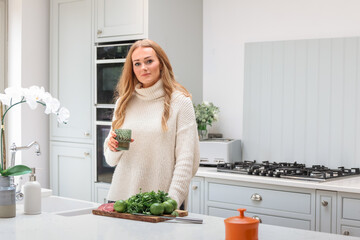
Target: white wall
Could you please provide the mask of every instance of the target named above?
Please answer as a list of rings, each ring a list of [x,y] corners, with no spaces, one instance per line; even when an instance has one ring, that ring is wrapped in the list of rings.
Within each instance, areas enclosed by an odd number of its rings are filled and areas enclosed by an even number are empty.
[[[5,39],[6,27],[6,9],[5,0],[0,0],[0,92],[2,93],[4,89],[5,81],[5,43],[6,37]]]
[[[244,42],[305,39],[360,36],[360,1],[356,0],[270,0],[204,0],[204,10],[204,48],[203,99],[211,102],[220,107],[220,121],[214,125],[210,132],[222,132],[225,138],[243,138],[243,93],[244,71]]]
[[[9,3],[9,21],[8,60],[8,86],[14,86],[29,87],[33,85],[43,86],[48,92],[49,80],[49,0],[11,0]],[[18,146],[28,145],[31,141],[37,141],[40,145],[42,154],[39,157],[35,155],[35,149],[24,150],[16,154],[17,163],[21,162],[27,166],[37,168],[37,179],[43,187],[49,187],[49,122],[48,115],[43,113],[45,109],[40,104],[36,110],[31,110],[26,104],[22,104],[22,106],[12,110],[8,120],[9,126],[8,149],[10,144],[14,142]]]

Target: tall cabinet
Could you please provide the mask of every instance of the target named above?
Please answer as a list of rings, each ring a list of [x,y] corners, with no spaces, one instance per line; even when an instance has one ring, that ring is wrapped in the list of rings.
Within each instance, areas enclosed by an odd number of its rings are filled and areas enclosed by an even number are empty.
[[[92,0],[52,0],[50,10],[51,21],[50,26],[50,86],[52,95],[60,100],[61,104],[69,109],[70,113],[70,118],[67,125],[58,124],[55,118],[51,118],[50,129],[50,185],[55,194],[84,200],[92,200],[93,192],[94,172],[93,167],[94,145],[94,134],[92,106],[93,98],[93,74],[92,13]]]
[[[201,103],[202,96],[202,0],[71,0],[51,0],[50,50],[51,56],[50,77],[52,94],[60,100],[62,105],[69,108],[71,116],[68,125],[58,125],[55,119],[51,120],[50,140],[51,154],[50,166],[51,170],[50,183],[56,194],[77,198],[102,202],[106,201],[107,188],[110,184],[96,183],[96,157],[95,104],[95,81],[96,71],[94,55],[95,47],[100,44],[115,42],[130,41],[147,38],[154,40],[164,48],[172,64],[176,79],[192,93],[194,103]],[[80,195],[77,191],[81,191]]]

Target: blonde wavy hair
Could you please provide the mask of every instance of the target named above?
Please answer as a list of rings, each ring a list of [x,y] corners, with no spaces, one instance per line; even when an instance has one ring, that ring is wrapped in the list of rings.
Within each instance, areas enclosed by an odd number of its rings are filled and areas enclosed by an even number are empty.
[[[123,69],[122,74],[117,84],[115,92],[115,99],[118,99],[118,103],[116,108],[114,112],[115,119],[112,123],[112,129],[116,129],[120,128],[123,124],[125,119],[126,111],[127,106],[131,98],[136,86],[139,82],[134,73],[133,68],[132,55],[135,50],[140,47],[144,48],[148,47],[152,48],[155,52],[159,60],[160,64],[160,80],[163,81],[163,85],[165,93],[164,104],[164,109],[161,122],[163,131],[166,131],[168,129],[167,125],[167,121],[170,115],[170,108],[171,94],[176,90],[181,91],[186,97],[191,97],[190,93],[179,83],[175,79],[171,64],[165,52],[158,44],[153,41],[148,39],[144,39],[135,42],[130,49],[127,55],[124,65]]]

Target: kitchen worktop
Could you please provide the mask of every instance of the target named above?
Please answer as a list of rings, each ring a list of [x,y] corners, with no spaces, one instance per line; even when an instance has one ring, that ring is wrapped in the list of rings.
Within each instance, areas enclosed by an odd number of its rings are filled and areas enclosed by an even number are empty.
[[[84,214],[69,216],[64,216],[52,213],[43,213],[39,215],[24,215],[22,212],[22,205],[17,205],[17,216],[14,218],[4,219],[0,219],[0,233],[1,239],[33,240],[82,239],[91,240],[93,239],[112,240],[120,238],[123,239],[155,239],[159,240],[164,239],[182,239],[225,239],[225,231],[224,220],[223,218],[194,214],[189,214],[190,217],[200,218],[204,220],[203,224],[199,224],[179,223],[172,220],[167,222],[155,223],[142,222],[124,219],[114,218],[89,214]],[[259,227],[259,239],[264,240],[286,240],[290,239],[295,240],[311,239],[322,240],[359,240],[360,238],[311,231],[260,224]]]
[[[360,193],[360,176],[356,176],[344,177],[328,180],[324,182],[318,182],[302,180],[297,180],[281,178],[240,174],[233,173],[217,172],[216,167],[199,167],[196,176],[201,177],[238,181],[255,183],[268,184],[274,185],[295,187],[312,189],[334,191],[353,193]]]

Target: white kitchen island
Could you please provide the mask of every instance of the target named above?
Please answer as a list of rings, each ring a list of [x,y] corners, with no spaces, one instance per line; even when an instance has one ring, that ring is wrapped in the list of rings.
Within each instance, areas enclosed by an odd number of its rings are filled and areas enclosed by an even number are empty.
[[[108,217],[89,214],[83,214],[87,211],[80,211],[74,210],[74,214],[52,213],[43,213],[39,215],[23,215],[22,204],[17,204],[17,217],[6,219],[0,219],[0,240],[51,240],[84,239],[88,240],[97,239],[111,240],[118,239],[154,239],[158,240],[193,239],[225,239],[225,231],[224,218],[195,214],[189,214],[189,216],[203,219],[203,224],[195,224],[175,222],[173,220],[159,223],[151,223]],[[260,224],[259,227],[259,239],[262,240],[301,240],[305,239],[328,240],[354,240],[359,238],[311,231]],[[60,204],[60,200],[56,203]]]

